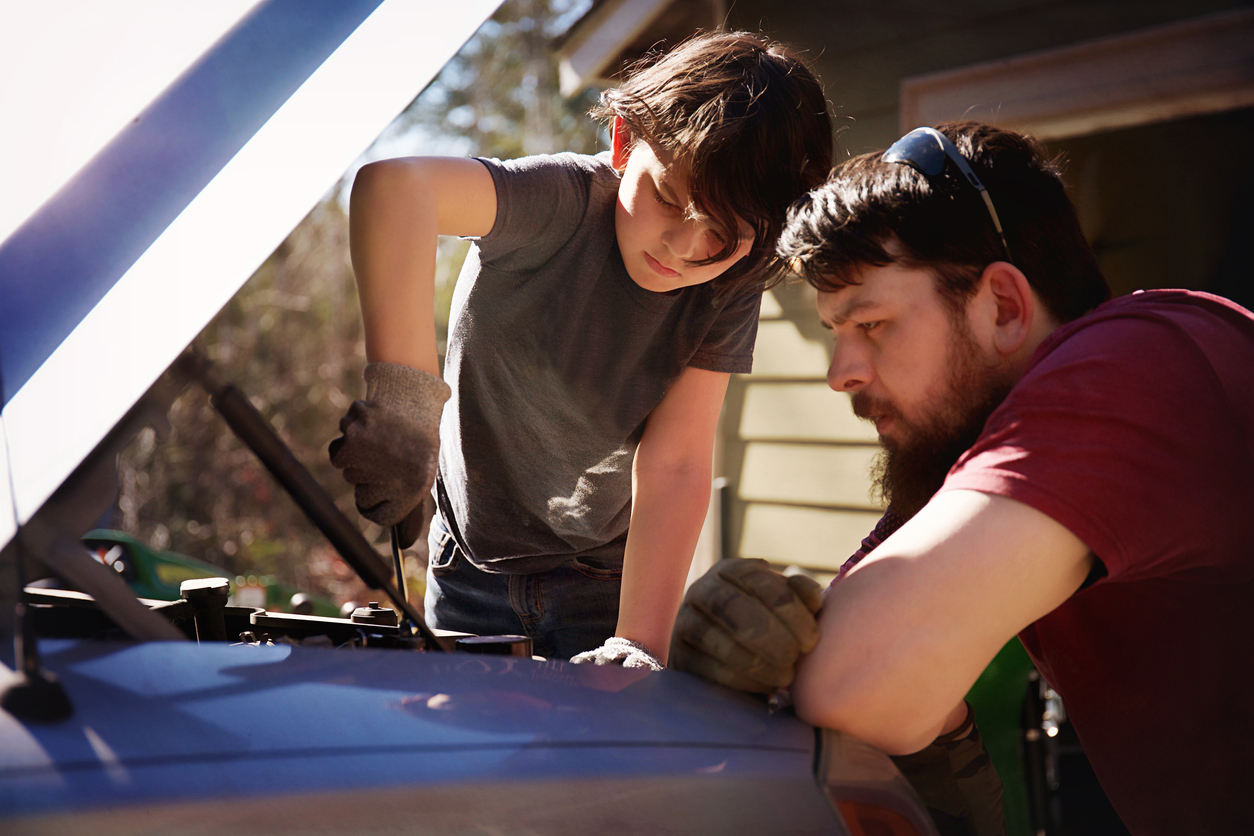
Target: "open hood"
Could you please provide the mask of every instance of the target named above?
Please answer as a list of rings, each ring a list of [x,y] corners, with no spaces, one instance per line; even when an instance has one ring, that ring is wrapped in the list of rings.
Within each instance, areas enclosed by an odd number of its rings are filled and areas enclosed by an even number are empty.
[[[48,0],[7,16],[0,49],[7,86],[0,86],[0,102],[18,168],[39,173],[37,183],[24,179],[0,220],[0,549],[30,519],[356,159],[436,74],[499,4],[500,0],[434,4],[412,0],[225,0],[208,4],[169,4],[151,0]]]

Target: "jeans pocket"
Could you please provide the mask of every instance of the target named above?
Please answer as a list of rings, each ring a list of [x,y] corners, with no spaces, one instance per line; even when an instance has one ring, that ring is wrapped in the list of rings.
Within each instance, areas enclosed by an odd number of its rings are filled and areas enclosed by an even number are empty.
[[[621,557],[608,558],[589,556],[585,555],[572,558],[568,561],[568,565],[587,577],[600,580],[621,580],[622,574],[622,561]]]
[[[437,577],[446,576],[455,571],[460,563],[461,553],[457,546],[455,537],[441,526],[432,526],[432,532],[429,564],[432,574]]]

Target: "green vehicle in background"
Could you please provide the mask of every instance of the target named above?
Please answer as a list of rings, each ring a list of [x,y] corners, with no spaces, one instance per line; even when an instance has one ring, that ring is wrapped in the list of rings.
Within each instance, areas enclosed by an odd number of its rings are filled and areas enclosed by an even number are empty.
[[[138,597],[159,600],[176,600],[180,598],[180,585],[187,580],[227,576],[231,581],[231,606],[260,607],[273,612],[285,612],[339,618],[342,609],[329,599],[312,596],[279,582],[272,575],[253,575],[230,578],[221,568],[200,560],[172,552],[155,549],[129,534],[109,529],[94,529],[83,536],[82,541],[97,560],[115,569],[124,579]]]
[[[1128,833],[1099,785],[1059,697],[1041,677],[1017,637],[1011,639],[993,659],[966,695],[974,709],[979,731],[1004,787],[1003,798],[1008,836],[1052,836],[1094,834],[1117,836]]]
[[[1025,769],[1026,762],[1033,752],[1037,729],[1027,728],[1029,691],[1036,686],[1037,671],[1017,637],[1013,638],[1002,648],[970,690],[967,697],[974,710],[979,731],[1004,787],[1003,802],[1006,815],[1008,836],[1026,835],[1038,832],[1035,812],[1029,804],[1028,775],[1033,770]]]

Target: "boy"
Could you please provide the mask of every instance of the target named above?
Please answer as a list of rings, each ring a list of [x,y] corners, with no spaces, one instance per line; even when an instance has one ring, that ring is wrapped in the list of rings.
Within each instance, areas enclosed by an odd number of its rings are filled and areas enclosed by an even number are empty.
[[[748,33],[713,33],[692,39],[604,94],[596,115],[611,121],[612,151],[595,157],[563,154],[514,160],[412,158],[371,163],[358,174],[351,199],[351,247],[367,335],[367,397],[351,408],[331,449],[332,461],[356,487],[358,510],[383,526],[414,520],[434,478],[438,512],[431,529],[426,613],[432,627],[469,632],[528,634],[538,654],[561,659],[592,650],[584,660],[660,668],[708,501],[714,433],[729,374],[749,371],[761,293],[783,273],[774,249],[789,204],[823,180],[831,165],[832,132],[822,88],[810,71],[784,47]],[[439,380],[431,311],[436,234],[477,238],[454,294],[444,381]]]

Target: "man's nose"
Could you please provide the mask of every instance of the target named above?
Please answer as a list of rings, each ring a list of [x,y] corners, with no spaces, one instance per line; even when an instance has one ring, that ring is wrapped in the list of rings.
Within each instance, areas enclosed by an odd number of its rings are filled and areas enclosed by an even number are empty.
[[[869,384],[872,378],[872,371],[865,353],[852,346],[844,345],[838,340],[833,349],[832,359],[827,374],[827,380],[829,387],[836,391],[849,392],[857,392]]]

